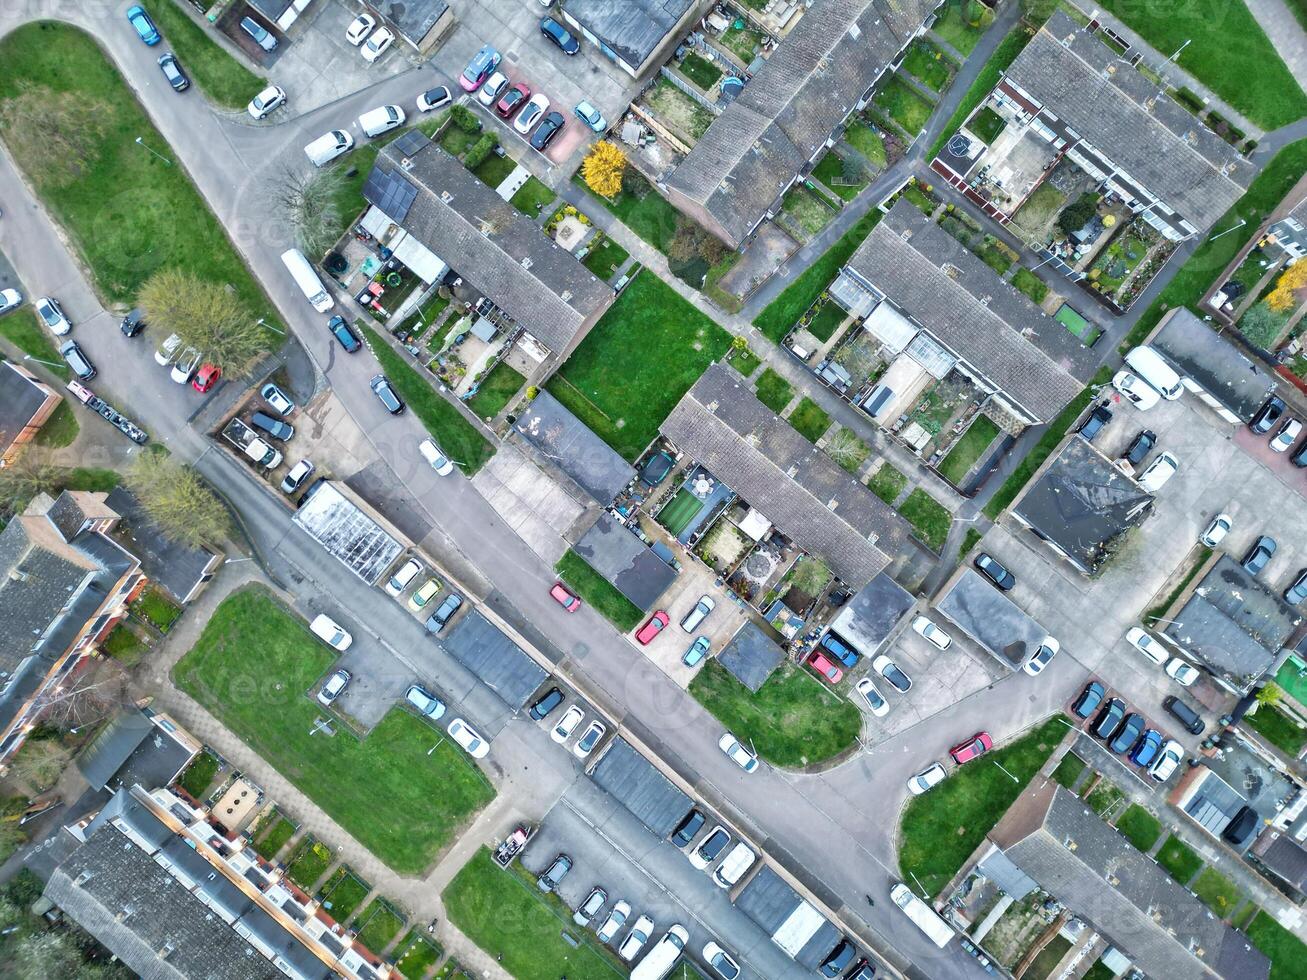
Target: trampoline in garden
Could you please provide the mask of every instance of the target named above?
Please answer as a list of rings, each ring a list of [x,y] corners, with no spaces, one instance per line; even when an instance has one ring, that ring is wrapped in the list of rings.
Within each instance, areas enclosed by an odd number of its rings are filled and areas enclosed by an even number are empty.
[[[686,487],[682,487],[659,512],[656,519],[674,536],[679,536],[704,506],[704,502],[698,498]]]
[[[1064,302],[1055,315],[1055,319],[1064,325],[1066,329],[1076,336],[1087,346],[1092,346],[1098,339],[1102,332],[1099,328],[1068,304]]]

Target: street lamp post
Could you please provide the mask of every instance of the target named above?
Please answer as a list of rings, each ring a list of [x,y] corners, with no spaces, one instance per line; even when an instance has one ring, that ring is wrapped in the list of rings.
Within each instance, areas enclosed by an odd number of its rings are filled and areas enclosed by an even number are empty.
[[[140,146],[164,163],[166,165],[171,166],[172,162],[156,151],[151,148],[144,142],[143,137],[139,136],[135,140],[136,144]]]
[[[47,361],[30,355],[24,355],[24,361],[32,361],[56,368],[62,368],[64,365],[54,362]]]
[[[1230,228],[1211,237],[1208,241],[1213,241],[1242,227],[1247,223],[1246,219],[1240,219],[1239,222]]]
[[[995,765],[1015,783],[1020,783],[1019,779],[1004,767],[996,760],[992,760],[994,765]]]

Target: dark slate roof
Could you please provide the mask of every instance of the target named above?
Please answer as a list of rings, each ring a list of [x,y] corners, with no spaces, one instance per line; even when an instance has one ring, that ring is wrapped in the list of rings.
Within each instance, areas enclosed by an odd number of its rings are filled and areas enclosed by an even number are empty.
[[[1014,667],[1021,665],[1037,648],[1047,634],[1045,629],[971,567],[962,569],[954,582],[934,602],[935,608],[1007,665]]]
[[[109,780],[154,728],[152,721],[140,709],[132,708],[122,712],[103,728],[77,759],[77,764],[88,783],[95,789],[102,789]]]
[[[91,744],[77,757],[77,764],[89,784],[94,788],[140,785],[151,790],[168,785],[192,758],[193,752],[190,746],[172,735],[165,727],[154,723],[151,714],[131,707],[120,714],[98,734]]]
[[[487,620],[479,611],[470,610],[441,641],[441,646],[480,679],[512,708],[519,709],[548,676],[547,672],[500,630]]]
[[[146,575],[180,601],[187,599],[198,585],[215,556],[208,548],[188,546],[169,537],[149,518],[132,492],[121,486],[110,491],[105,502],[120,515],[121,520],[111,533],[113,538],[138,557]]]
[[[19,516],[12,519],[0,533],[0,618],[6,625],[0,632],[0,670],[12,672],[21,661],[31,654],[39,639],[49,628],[71,595],[94,575],[95,569],[83,561],[75,561],[71,556],[46,550],[32,534],[32,521],[43,521],[44,517]]]
[[[1040,537],[1060,548],[1086,573],[1092,572],[1110,556],[1112,546],[1130,529],[1139,526],[1151,511],[1153,497],[1109,461],[1084,439],[1074,435],[1036,481],[1032,482],[1014,507],[1014,515],[1032,527]]]
[[[1238,689],[1246,688],[1267,670],[1301,621],[1299,613],[1263,582],[1251,576],[1230,555],[1223,555],[1197,586],[1190,598],[1165,629],[1166,634]]]
[[[850,587],[858,590],[889,565],[889,555],[909,550],[908,527],[902,518],[756,398],[739,374],[722,362],[709,367],[660,427],[670,441],[739,494],[803,550],[820,558]]]
[[[371,7],[380,11],[402,36],[416,46],[425,36],[449,8],[449,3],[444,0],[372,0]]]
[[[596,784],[624,806],[658,838],[667,838],[692,807],[692,799],[621,736],[614,738],[590,774]]]
[[[1270,960],[1205,907],[1194,896],[1071,793],[1051,781],[1041,781],[1023,795],[990,835],[1012,861],[1075,914],[1082,915],[1121,948],[1145,974],[1154,977],[1219,977],[1231,980],[1264,980],[1269,976]]]
[[[658,48],[685,14],[697,4],[698,0],[567,0],[565,6],[566,14],[587,29],[631,67],[638,69]]]
[[[275,24],[276,20],[292,5],[293,0],[246,0],[249,4]]]
[[[669,186],[707,208],[727,232],[732,245],[738,245],[769,210],[800,169],[810,161],[883,70],[889,66],[936,5],[939,0],[827,0],[810,8],[729,106],[716,119],[668,179]]]
[[[328,552],[369,585],[375,585],[405,548],[392,535],[329,481],[323,480],[312,485],[301,501],[293,520]]]
[[[364,196],[429,249],[445,258],[466,281],[506,312],[515,322],[556,353],[564,351],[587,321],[609,307],[615,292],[590,272],[573,256],[544,235],[536,222],[521,214],[453,157],[427,140],[419,148],[415,140],[405,144],[408,155],[393,143],[383,150],[364,188]],[[384,201],[394,201],[393,186],[410,186],[417,193],[408,207],[382,207]]]
[[[717,656],[718,662],[752,692],[756,692],[785,658],[785,652],[777,642],[774,633],[759,626],[752,621],[746,621]]]
[[[1246,191],[1256,170],[1228,144],[1095,37],[1060,10],[1055,12],[1009,67],[1006,76],[1109,159],[1129,177],[1201,230],[1211,225]]]
[[[633,533],[604,512],[572,549],[641,610],[649,611],[676,577],[678,573]]]
[[[1235,415],[1246,422],[1250,420],[1274,388],[1274,380],[1271,373],[1248,357],[1233,343],[1204,323],[1187,308],[1178,307],[1148,344],[1166,359],[1180,375],[1191,379],[1220,402]]]
[[[515,425],[516,431],[551,462],[556,465],[603,506],[607,506],[635,476],[635,469],[548,392],[541,390],[522,413]]]
[[[1036,419],[1048,421],[1070,402],[1096,370],[1098,357],[1059,322],[1050,317],[907,200],[901,198],[849,259],[847,267],[886,296],[889,302],[1002,391],[1008,399],[1025,408]]]
[[[0,453],[6,451],[18,435],[31,421],[44,404],[48,394],[7,361],[0,363]]]
[[[1253,845],[1252,852],[1265,867],[1301,893],[1307,893],[1307,849],[1287,834],[1274,831],[1262,833]]]
[[[915,606],[915,598],[885,573],[880,573],[854,595],[831,621],[831,628],[866,656],[872,656],[885,639],[890,635],[906,613]]]
[[[840,938],[840,933],[830,921],[822,917],[769,865],[764,865],[747,883],[735,900],[735,906],[775,939],[776,934],[798,908],[806,904],[815,927],[795,956],[797,962],[813,970]]]

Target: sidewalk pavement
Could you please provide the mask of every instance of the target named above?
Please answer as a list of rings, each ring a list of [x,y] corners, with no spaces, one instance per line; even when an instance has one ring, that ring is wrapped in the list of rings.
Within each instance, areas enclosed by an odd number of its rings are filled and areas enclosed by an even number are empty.
[[[1307,82],[1307,32],[1288,8],[1287,3],[1295,0],[1245,0],[1250,12],[1265,32],[1278,53],[1300,84]]]

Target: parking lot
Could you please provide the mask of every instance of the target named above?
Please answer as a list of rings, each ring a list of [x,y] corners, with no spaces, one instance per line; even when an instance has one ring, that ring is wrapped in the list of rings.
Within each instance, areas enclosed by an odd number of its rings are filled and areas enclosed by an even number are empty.
[[[647,646],[636,645],[638,649],[678,684],[686,687],[708,658],[721,651],[749,617],[747,611],[733,594],[715,584],[716,574],[712,569],[697,561],[684,559],[680,573],[669,590],[659,601],[659,607],[669,615],[670,624]],[[679,624],[705,594],[713,600],[715,608],[693,631],[686,633]],[[710,652],[698,666],[687,668],[681,660],[697,636],[707,636],[710,642]],[[627,637],[635,644],[634,632]]]

